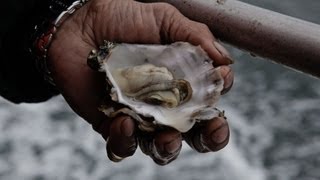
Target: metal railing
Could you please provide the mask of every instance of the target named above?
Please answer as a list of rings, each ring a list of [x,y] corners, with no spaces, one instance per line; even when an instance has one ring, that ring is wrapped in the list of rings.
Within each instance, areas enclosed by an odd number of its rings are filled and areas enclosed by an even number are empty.
[[[166,2],[172,4],[186,16],[193,20],[207,24],[216,37],[225,42],[243,50],[249,51],[254,54],[271,60],[277,63],[283,64],[292,68],[312,75],[320,78],[320,25],[298,19],[268,10],[235,0],[139,0],[145,2]]]

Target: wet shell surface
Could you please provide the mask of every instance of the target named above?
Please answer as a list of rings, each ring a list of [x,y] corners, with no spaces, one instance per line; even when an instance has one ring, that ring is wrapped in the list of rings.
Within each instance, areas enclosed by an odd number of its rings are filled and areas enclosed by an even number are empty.
[[[114,44],[106,42],[105,46],[102,46],[99,51],[94,51],[89,55],[88,64],[106,73],[106,78],[109,85],[108,91],[113,101],[121,105],[121,108],[109,107],[100,109],[108,116],[113,117],[120,113],[128,114],[138,121],[140,129],[147,131],[152,131],[158,126],[170,126],[182,132],[188,131],[198,121],[209,120],[220,115],[220,111],[215,108],[223,87],[223,80],[218,69],[213,67],[212,61],[202,49],[198,46],[194,46],[184,42],[179,42],[169,45],[147,45],[125,44]]]

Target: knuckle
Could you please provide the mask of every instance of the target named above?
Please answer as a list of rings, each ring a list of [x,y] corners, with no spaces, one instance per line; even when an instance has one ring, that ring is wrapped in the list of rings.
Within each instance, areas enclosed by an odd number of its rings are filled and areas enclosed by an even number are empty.
[[[153,3],[153,7],[154,11],[156,14],[157,18],[159,17],[163,20],[165,20],[171,22],[177,19],[181,19],[179,18],[182,17],[181,13],[172,5],[167,3],[163,3],[159,2],[161,3]]]
[[[209,28],[206,24],[200,23],[198,23],[199,28],[205,31],[210,32]]]
[[[178,10],[172,5],[167,3],[163,3],[161,2],[159,3],[155,3],[153,4],[156,10],[163,11],[168,11],[173,12]]]

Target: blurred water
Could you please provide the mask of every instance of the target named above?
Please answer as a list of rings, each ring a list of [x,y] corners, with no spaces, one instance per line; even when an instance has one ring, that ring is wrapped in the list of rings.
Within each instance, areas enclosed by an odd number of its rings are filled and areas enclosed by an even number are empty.
[[[93,179],[102,180],[149,179],[162,180],[166,179],[205,180],[313,180],[320,179],[320,147],[320,81],[302,74],[291,71],[267,61],[252,57],[238,50],[230,48],[230,50],[237,61],[234,67],[236,74],[235,84],[231,92],[222,99],[220,107],[226,110],[232,131],[230,144],[223,150],[217,153],[205,154],[197,154],[185,145],[179,159],[166,167],[159,167],[138,151],[135,156],[117,164],[108,161],[106,157],[104,143],[101,137],[94,133],[89,125],[75,115],[60,97],[55,98],[45,103],[32,105],[24,104],[16,106],[0,98],[0,180],[54,180]],[[290,15],[315,22],[320,24],[320,1],[312,0],[245,0],[247,2]]]

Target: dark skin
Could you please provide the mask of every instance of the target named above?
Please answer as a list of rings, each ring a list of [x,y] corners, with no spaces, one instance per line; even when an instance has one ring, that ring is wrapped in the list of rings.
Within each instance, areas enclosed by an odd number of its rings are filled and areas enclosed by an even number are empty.
[[[199,45],[205,50],[216,66],[221,66],[220,71],[225,81],[223,93],[227,92],[233,84],[233,72],[229,66],[232,62],[228,53],[217,41],[205,25],[188,19],[172,6],[164,3],[155,3],[147,4],[136,2],[132,0],[91,0],[66,20],[58,30],[49,50],[49,66],[57,86],[72,109],[80,116],[90,123],[96,131],[102,135],[107,142],[107,150],[109,158],[115,161],[114,156],[119,160],[133,155],[138,145],[137,139],[145,145],[150,145],[142,151],[160,165],[165,165],[177,158],[184,140],[198,152],[209,152],[221,150],[228,143],[229,135],[229,127],[225,118],[219,117],[196,126],[186,133],[182,133],[170,128],[159,130],[146,138],[140,134],[133,119],[124,115],[111,119],[107,117],[97,109],[106,97],[104,75],[89,68],[86,61],[89,53],[92,49],[96,49],[105,40],[117,42],[149,44],[167,44],[178,41],[185,41],[195,45]]]

